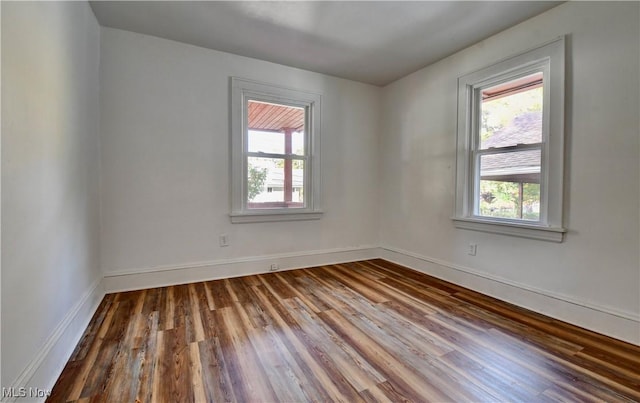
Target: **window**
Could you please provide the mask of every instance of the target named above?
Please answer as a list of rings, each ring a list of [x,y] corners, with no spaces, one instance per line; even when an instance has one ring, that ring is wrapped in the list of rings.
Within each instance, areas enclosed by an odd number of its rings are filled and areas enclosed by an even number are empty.
[[[562,227],[562,215],[564,140],[564,38],[458,78],[458,124],[455,226],[461,228],[560,242],[566,230]]]
[[[319,206],[320,178],[320,95],[232,77],[231,88],[232,200],[231,220],[235,223],[273,221],[319,219],[322,213]]]

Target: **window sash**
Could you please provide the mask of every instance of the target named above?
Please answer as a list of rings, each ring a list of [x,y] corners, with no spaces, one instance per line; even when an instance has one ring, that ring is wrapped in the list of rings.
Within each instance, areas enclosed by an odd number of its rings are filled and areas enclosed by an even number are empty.
[[[542,189],[543,189],[542,182],[544,165],[542,162],[542,154],[543,150],[542,143],[530,144],[480,150],[475,150],[472,152],[473,158],[473,172],[472,177],[474,178],[473,183],[470,183],[470,201],[472,208],[472,216],[476,218],[485,218],[501,220],[513,222],[541,223],[543,218]],[[531,151],[540,150],[541,154],[540,165],[540,211],[538,220],[534,220],[514,218],[504,218],[482,215],[480,213],[480,195],[481,169],[481,160],[482,156],[507,154],[514,153],[518,153],[524,151]]]
[[[268,96],[254,96],[246,96],[244,100],[243,117],[243,131],[244,175],[242,207],[244,211],[249,211],[272,210],[277,207],[284,210],[293,209],[297,210],[306,208],[312,203],[310,199],[312,195],[309,189],[311,179],[309,173],[308,164],[310,152],[309,151],[311,140],[313,136],[313,130],[310,120],[311,108],[309,104],[297,102],[293,100],[281,99]],[[304,111],[304,155],[289,153],[276,153],[254,152],[248,151],[249,143],[249,137],[248,106],[251,101],[268,103],[297,108],[302,108]],[[299,160],[305,162],[304,177],[302,186],[304,199],[302,203],[285,202],[263,203],[249,201],[248,170],[249,172],[248,161],[250,157],[290,160]]]
[[[308,185],[307,164],[308,158],[304,156],[289,154],[263,153],[247,152],[244,161],[247,174],[244,179],[245,183],[245,197],[244,204],[247,210],[255,211],[266,210],[271,210],[275,208],[290,209],[302,209],[306,208],[308,204],[307,193]],[[283,196],[285,200],[279,201],[258,202],[249,200],[249,158],[259,158],[290,161],[300,161],[304,162],[302,186],[298,186],[302,189],[303,195],[303,202],[287,201],[287,194],[289,189],[291,197],[295,192],[295,186],[293,186],[293,166],[291,166],[291,188],[287,189],[286,172],[286,165],[282,168],[285,175],[283,185]]]

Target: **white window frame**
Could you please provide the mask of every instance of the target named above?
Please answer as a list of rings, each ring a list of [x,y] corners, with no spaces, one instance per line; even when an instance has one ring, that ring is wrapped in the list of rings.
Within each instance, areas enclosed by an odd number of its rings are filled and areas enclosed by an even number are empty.
[[[320,149],[321,95],[316,93],[287,88],[275,85],[235,77],[231,77],[231,210],[230,217],[232,223],[268,222],[275,221],[310,220],[322,218],[322,211],[320,205]],[[247,110],[249,101],[267,102],[305,108],[305,133],[304,174],[304,208],[248,208],[248,173],[248,158],[251,154],[248,150],[248,123]]]
[[[453,220],[456,227],[467,229],[558,242],[562,242],[566,230],[563,226],[564,128],[565,92],[565,45],[564,36],[544,45],[458,78],[457,166],[456,177],[456,202]],[[540,220],[536,221],[479,216],[478,211],[479,200],[475,196],[475,189],[479,182],[480,158],[481,153],[479,136],[480,126],[479,118],[482,90],[539,71],[543,71],[543,114],[541,154],[540,207]]]

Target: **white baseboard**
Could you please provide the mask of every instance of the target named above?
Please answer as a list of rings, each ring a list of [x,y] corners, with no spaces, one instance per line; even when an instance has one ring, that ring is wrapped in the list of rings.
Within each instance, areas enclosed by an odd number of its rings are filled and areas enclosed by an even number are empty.
[[[105,289],[107,293],[136,290],[173,285],[258,274],[268,272],[271,264],[277,264],[280,271],[301,268],[376,258],[379,254],[379,248],[372,246],[310,251],[299,253],[277,254],[187,264],[171,266],[165,266],[142,269],[112,272],[105,273]]]
[[[105,294],[102,278],[97,278],[74,306],[73,306],[54,330],[44,345],[13,383],[10,388],[14,393],[14,397],[5,397],[2,402],[24,401],[35,402],[45,401],[46,396],[37,396],[40,392],[44,393],[52,389],[67,362],[103,298]],[[15,395],[22,391],[28,396],[16,399]]]
[[[640,315],[594,304],[586,301],[581,301],[574,298],[518,283],[469,268],[392,247],[380,247],[379,252],[379,257],[424,273],[539,313],[621,340],[640,346]]]

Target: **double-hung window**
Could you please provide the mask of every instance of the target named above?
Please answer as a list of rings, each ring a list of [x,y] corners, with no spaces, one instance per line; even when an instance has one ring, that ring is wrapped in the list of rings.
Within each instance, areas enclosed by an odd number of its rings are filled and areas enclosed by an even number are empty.
[[[454,220],[456,227],[561,242],[565,230],[562,225],[564,114],[564,38],[461,77],[458,82],[458,119],[456,205]]]
[[[233,223],[316,219],[321,217],[320,203],[320,95],[237,78],[231,78],[231,133],[232,155],[232,206],[231,219]]]

